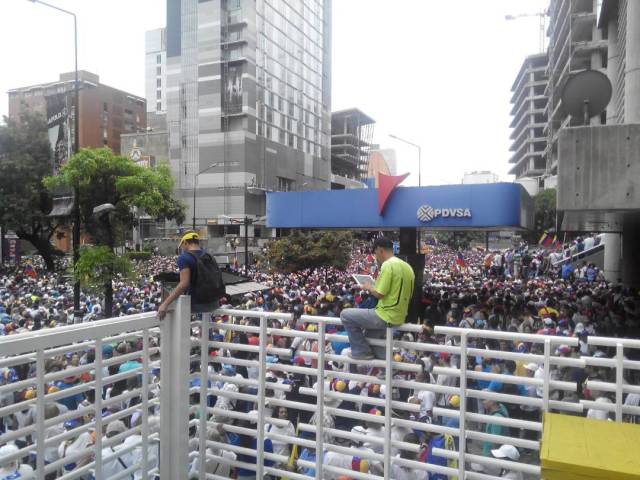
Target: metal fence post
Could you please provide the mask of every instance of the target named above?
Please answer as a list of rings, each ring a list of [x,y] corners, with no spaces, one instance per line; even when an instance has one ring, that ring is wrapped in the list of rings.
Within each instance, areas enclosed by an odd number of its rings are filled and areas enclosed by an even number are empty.
[[[386,352],[385,393],[385,433],[384,456],[384,479],[387,480],[391,479],[391,439],[392,421],[391,417],[392,413],[392,393],[393,388],[392,383],[393,376],[392,369],[392,364],[393,360],[392,355],[393,329],[389,326],[386,331],[386,337],[385,348]]]
[[[258,410],[256,446],[256,479],[262,479],[264,475],[264,435],[265,433],[264,422],[266,378],[266,353],[267,331],[267,319],[264,315],[260,317],[259,367],[259,383],[257,399],[258,405]]]
[[[323,480],[323,463],[324,441],[324,425],[323,421],[325,413],[324,403],[325,389],[325,376],[324,372],[325,362],[324,358],[325,354],[325,322],[320,322],[318,326],[319,335],[318,344],[318,355],[317,400],[317,405],[316,418],[320,420],[316,422],[316,473],[315,478],[318,480]]]
[[[95,383],[95,426],[96,430],[95,451],[95,480],[103,480],[102,473],[102,445],[103,427],[102,416],[103,372],[103,366],[102,339],[96,339],[95,344],[95,368],[94,373]]]
[[[188,459],[189,389],[190,322],[191,312],[189,296],[181,296],[174,304],[175,308],[161,323],[161,408],[160,443],[161,457],[160,472],[162,478],[180,479],[187,477],[189,463]]]
[[[616,422],[621,422],[623,417],[622,407],[623,403],[623,385],[624,363],[624,348],[622,343],[617,343],[616,346],[616,401],[615,406]]]
[[[202,314],[201,331],[201,343],[200,348],[201,352],[200,373],[200,403],[199,442],[199,453],[200,457],[198,462],[199,466],[199,479],[206,479],[206,444],[208,437],[207,429],[208,411],[207,409],[208,405],[207,399],[208,391],[208,345],[211,322],[211,314],[207,312]]]
[[[543,367],[544,371],[543,398],[543,412],[545,413],[549,411],[550,384],[550,366],[551,346],[551,342],[549,338],[546,338],[544,342],[544,363]]]
[[[37,390],[36,411],[36,434],[37,438],[36,453],[36,471],[39,478],[45,478],[44,472],[45,464],[44,455],[45,445],[45,403],[46,387],[44,379],[46,373],[45,370],[44,353],[42,349],[38,349],[36,353]]]
[[[150,374],[149,367],[149,329],[143,329],[143,367],[141,400],[142,414],[142,445],[143,449],[142,454],[142,463],[143,467],[142,474],[142,480],[148,480],[149,476],[149,404],[149,378]]]
[[[467,332],[463,330],[461,334],[460,353],[460,361],[459,365],[460,375],[460,394],[459,437],[459,457],[458,461],[459,479],[464,479],[466,474],[466,423],[467,401],[466,391],[467,385]]]

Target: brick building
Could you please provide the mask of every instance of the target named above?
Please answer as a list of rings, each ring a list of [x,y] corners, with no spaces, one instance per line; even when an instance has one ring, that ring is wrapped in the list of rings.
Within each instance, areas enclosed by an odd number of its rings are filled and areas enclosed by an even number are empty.
[[[108,146],[116,153],[120,153],[120,134],[133,133],[146,129],[146,102],[144,98],[126,92],[100,83],[98,75],[85,71],[79,71],[80,95],[80,125],[79,138],[81,147],[93,148]],[[72,106],[73,100],[74,72],[61,74],[58,81],[14,89],[8,91],[9,103],[9,118],[15,116],[24,108],[47,115],[47,97],[61,95]],[[71,121],[69,144],[73,144],[73,125]],[[70,118],[73,118],[73,109],[70,108]]]

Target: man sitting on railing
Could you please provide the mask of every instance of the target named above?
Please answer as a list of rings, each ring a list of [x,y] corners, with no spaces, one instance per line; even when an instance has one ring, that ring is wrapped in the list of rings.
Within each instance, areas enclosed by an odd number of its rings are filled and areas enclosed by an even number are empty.
[[[362,289],[371,293],[378,301],[374,309],[365,309],[349,308],[342,311],[340,316],[343,325],[348,334],[351,349],[350,357],[357,360],[370,360],[376,358],[384,358],[384,347],[370,347],[365,338],[380,339],[385,337],[387,327],[402,325],[405,321],[410,301],[412,297],[415,277],[412,268],[405,262],[394,256],[392,240],[384,237],[378,237],[374,243],[374,254],[377,262],[380,266],[380,273],[376,282],[375,286],[367,283],[362,285]]]

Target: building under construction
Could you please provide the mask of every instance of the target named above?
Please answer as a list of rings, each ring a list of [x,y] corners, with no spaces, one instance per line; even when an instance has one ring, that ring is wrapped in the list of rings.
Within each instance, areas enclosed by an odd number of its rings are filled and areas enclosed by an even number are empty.
[[[367,165],[374,129],[375,121],[357,108],[353,108],[332,113],[331,120],[331,159],[332,189],[339,189],[352,187],[354,181],[360,181],[367,177]]]

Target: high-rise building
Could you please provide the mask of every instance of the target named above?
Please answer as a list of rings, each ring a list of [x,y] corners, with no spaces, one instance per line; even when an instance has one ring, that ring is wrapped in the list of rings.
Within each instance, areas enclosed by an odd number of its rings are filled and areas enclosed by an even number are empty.
[[[367,166],[375,122],[372,118],[356,108],[348,109],[331,113],[331,161],[332,189],[354,188],[363,185],[360,181],[367,177]]]
[[[545,171],[545,160],[544,156],[547,143],[547,138],[544,132],[546,124],[546,115],[547,97],[545,93],[547,82],[546,76],[547,64],[547,53],[541,53],[526,57],[516,77],[511,89],[513,93],[511,99],[512,108],[511,113],[513,118],[510,126],[512,130],[510,137],[512,144],[509,151],[514,152],[508,162],[513,165],[508,174],[514,174],[517,181],[526,178],[541,178]]]
[[[557,197],[558,224],[562,230],[572,232],[596,231],[605,233],[604,276],[609,280],[635,286],[640,285],[640,257],[637,246],[640,241],[640,195],[637,188],[637,173],[640,169],[639,151],[640,125],[640,0],[575,1],[569,2],[551,2],[552,21],[559,25],[570,22],[572,35],[567,54],[562,54],[570,59],[553,68],[557,84],[569,73],[591,68],[606,73],[612,88],[612,97],[605,111],[585,125],[584,119],[567,117],[560,124],[561,128],[557,133],[557,147],[551,160],[556,159],[558,176]],[[561,116],[550,117],[556,130]],[[557,52],[562,52],[562,45],[549,45]],[[553,41],[562,42],[564,37],[556,33]]]
[[[100,83],[98,75],[85,71],[79,71],[79,89],[80,111],[79,140],[80,147],[94,148],[108,146],[116,153],[120,153],[120,135],[124,133],[132,133],[146,130],[146,110],[144,98],[132,94]],[[14,117],[25,109],[43,114],[48,117],[50,139],[56,155],[56,164],[64,162],[74,142],[73,120],[74,116],[74,72],[61,74],[58,81],[13,89],[8,92],[9,100],[9,117]],[[65,153],[59,154],[62,149]]]
[[[600,0],[551,0],[548,11],[550,17],[547,74],[548,82],[545,94],[548,98],[546,131],[547,143],[545,154],[546,174],[551,177],[550,182],[555,183],[553,177],[557,176],[558,162],[558,133],[563,127],[581,125],[583,118],[574,119],[562,108],[561,95],[564,86],[571,75],[586,70],[600,70],[606,67],[607,57],[607,40],[602,38],[602,30],[598,29],[597,17]],[[591,125],[604,124],[606,115],[605,113],[600,117],[592,118]]]
[[[167,49],[166,72],[167,121],[171,167],[177,182],[177,193],[189,206],[188,218],[194,218],[200,227],[208,225],[208,235],[215,236],[230,232],[228,228],[219,226],[247,216],[254,219],[265,214],[266,191],[282,191],[302,189],[328,189],[330,184],[331,24],[331,0],[167,0],[166,45]],[[193,202],[194,188],[196,192],[195,213]]]
[[[152,112],[158,114],[166,113],[166,28],[161,28],[145,32],[145,93],[147,105],[147,112]]]

